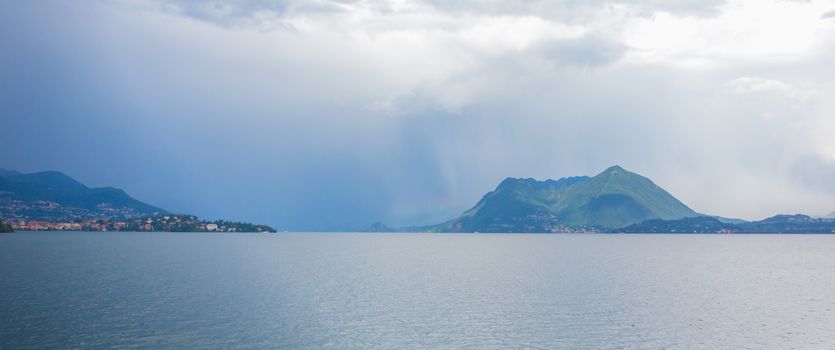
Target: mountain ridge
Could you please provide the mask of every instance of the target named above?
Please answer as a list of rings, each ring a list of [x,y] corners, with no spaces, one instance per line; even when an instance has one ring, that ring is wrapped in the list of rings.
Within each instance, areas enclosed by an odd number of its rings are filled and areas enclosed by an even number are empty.
[[[540,181],[529,178],[506,178],[494,190],[487,193],[471,208],[458,217],[439,224],[421,228],[433,232],[561,232],[573,230],[601,230],[634,224],[650,219],[675,219],[700,215],[647,178],[615,165],[592,177],[586,176],[563,177],[557,180],[548,179]]]
[[[89,187],[59,171],[44,171],[27,174],[0,168],[0,230],[39,231],[43,230],[134,231],[200,232],[277,232],[273,227],[244,222],[221,220],[200,220],[197,216],[185,214],[176,214],[133,198],[121,189],[113,187]]]
[[[835,219],[827,218],[815,218],[802,214],[779,214],[757,221],[735,223],[723,222],[716,218],[706,216],[685,218],[673,220],[650,220],[611,231],[615,233],[791,233],[835,233]]]
[[[0,216],[6,219],[21,220],[42,220],[46,221],[79,220],[101,217],[126,218],[147,215],[168,213],[168,211],[135,199],[122,190],[114,187],[88,187],[75,179],[59,171],[45,171],[30,173],[23,173],[2,169],[0,173]]]

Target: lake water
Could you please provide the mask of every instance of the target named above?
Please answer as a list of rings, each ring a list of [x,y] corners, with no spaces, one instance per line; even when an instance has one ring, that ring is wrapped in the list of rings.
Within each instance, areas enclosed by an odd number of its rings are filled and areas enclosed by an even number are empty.
[[[55,232],[0,234],[0,349],[49,348],[217,348],[358,349],[449,348],[700,349],[835,349],[835,235],[609,235],[267,234],[98,233]]]

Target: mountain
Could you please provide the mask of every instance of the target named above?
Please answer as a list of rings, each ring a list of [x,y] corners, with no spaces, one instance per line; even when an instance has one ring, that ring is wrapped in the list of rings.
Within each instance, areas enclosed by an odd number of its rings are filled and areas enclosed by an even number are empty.
[[[713,218],[714,218],[723,223],[728,224],[743,224],[748,222],[748,221],[741,219],[731,218],[727,218],[719,216],[709,216]]]
[[[611,231],[622,233],[835,233],[835,219],[823,218],[813,218],[809,216],[800,214],[792,215],[778,215],[758,221],[735,223],[724,222],[714,217],[694,217],[671,220],[650,220]]]
[[[752,233],[835,233],[835,219],[823,218],[813,218],[807,215],[799,214],[787,215],[783,214],[774,216],[763,220],[739,225],[742,229],[741,232]]]
[[[361,232],[370,232],[381,233],[386,232],[384,233],[398,232],[399,230],[386,225],[380,222],[376,222]]]
[[[540,181],[529,179],[506,178],[494,191],[489,192],[473,207],[457,218],[425,229],[434,232],[554,232],[580,230],[597,230],[621,227],[651,219],[674,219],[701,216],[647,178],[628,171],[619,166],[613,166],[593,177],[582,176]]]
[[[110,187],[90,188],[63,173],[55,171],[47,171],[28,174],[2,169],[0,173],[0,217],[9,220],[27,220],[60,221],[83,220],[102,217],[115,218],[126,218],[167,212],[162,209],[139,201],[131,197],[122,190]]]
[[[835,211],[832,212],[825,216],[825,218],[830,218],[835,219]]]

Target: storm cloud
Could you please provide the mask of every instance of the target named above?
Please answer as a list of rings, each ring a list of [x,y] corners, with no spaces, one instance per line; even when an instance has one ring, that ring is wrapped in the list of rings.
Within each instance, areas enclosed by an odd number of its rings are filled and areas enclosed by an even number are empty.
[[[545,178],[594,174],[615,163],[648,176],[699,212],[752,219],[783,212],[828,213],[835,209],[835,105],[828,96],[835,94],[835,22],[821,15],[832,9],[826,1],[452,1],[288,1],[208,2],[136,0],[107,2],[8,2],[0,5],[1,116],[6,132],[0,140],[0,166],[25,171],[59,169],[90,185],[113,185],[155,205],[208,217],[257,221],[292,230],[359,228],[378,220],[397,225],[433,223],[459,214],[506,176]]]

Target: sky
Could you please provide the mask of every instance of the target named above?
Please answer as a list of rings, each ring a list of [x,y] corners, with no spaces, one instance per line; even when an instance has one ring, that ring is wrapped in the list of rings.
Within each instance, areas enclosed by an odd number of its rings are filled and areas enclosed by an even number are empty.
[[[835,1],[609,0],[490,0],[186,1],[178,0],[58,1],[0,1],[0,167],[23,171],[60,170],[90,186],[116,186],[143,201],[177,212],[270,224],[282,230],[333,230],[362,228],[379,221],[392,225],[431,224],[456,216],[507,177],[555,178],[595,174],[615,164],[648,177],[698,212],[745,219],[760,219],[779,213],[825,214],[835,210],[835,18]]]

